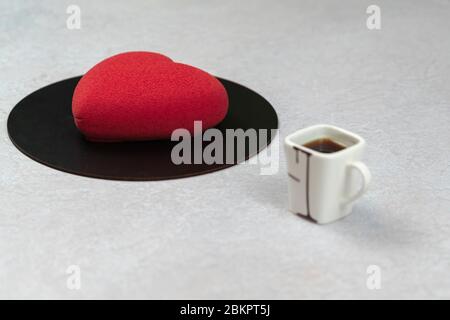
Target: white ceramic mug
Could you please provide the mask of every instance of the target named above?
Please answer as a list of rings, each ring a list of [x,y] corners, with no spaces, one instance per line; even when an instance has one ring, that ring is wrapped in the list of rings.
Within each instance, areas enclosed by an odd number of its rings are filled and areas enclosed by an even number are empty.
[[[359,136],[346,130],[330,125],[317,125],[294,132],[285,138],[285,151],[287,159],[289,186],[289,210],[297,214],[309,217],[320,224],[332,222],[345,216],[351,212],[354,201],[364,194],[371,179],[371,175],[366,165],[360,161],[365,147],[365,141]],[[303,146],[309,142],[323,138],[328,138],[346,148],[332,153],[323,153]],[[359,172],[362,179],[355,179],[353,172]]]

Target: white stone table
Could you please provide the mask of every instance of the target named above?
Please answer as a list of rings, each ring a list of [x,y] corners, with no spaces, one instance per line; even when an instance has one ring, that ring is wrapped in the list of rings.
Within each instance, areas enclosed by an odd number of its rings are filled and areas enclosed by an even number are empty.
[[[335,1],[239,1],[135,1],[21,1],[0,1],[0,298],[255,298],[450,298],[450,4],[448,0],[375,1],[357,0]],[[319,226],[290,214],[287,210],[285,160],[281,153],[279,173],[263,177],[257,165],[242,165],[204,176],[163,182],[119,182],[87,178],[59,172],[33,161],[18,151],[9,140],[6,127],[8,113],[18,101],[31,92],[50,83],[81,74],[101,59],[116,53],[132,50],[156,51],[252,88],[268,99],[277,110],[280,122],[280,140],[296,129],[318,123],[330,123],[361,134],[369,142],[365,160],[374,175],[371,189],[357,204],[352,215],[334,224]],[[81,30],[66,29],[66,8],[72,2],[81,8]],[[366,8],[373,3],[381,7],[381,30],[368,30]],[[381,290],[369,290],[366,285],[368,265],[378,265],[381,271]],[[66,269],[71,265],[81,267],[81,290],[68,290]]]

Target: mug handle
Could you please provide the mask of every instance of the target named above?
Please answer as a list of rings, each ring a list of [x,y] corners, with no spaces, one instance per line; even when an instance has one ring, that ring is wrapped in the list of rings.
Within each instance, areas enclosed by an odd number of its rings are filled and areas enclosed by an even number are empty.
[[[363,163],[358,161],[359,162],[354,162],[348,165],[351,169],[356,169],[360,174],[362,178],[362,185],[361,187],[356,193],[345,200],[345,203],[350,203],[354,201],[363,195],[366,191],[371,180],[371,174],[367,166]]]

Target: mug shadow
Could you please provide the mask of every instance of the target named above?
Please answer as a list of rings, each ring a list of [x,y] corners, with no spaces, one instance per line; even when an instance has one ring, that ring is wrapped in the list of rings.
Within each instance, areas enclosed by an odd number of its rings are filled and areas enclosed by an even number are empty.
[[[328,224],[330,231],[338,233],[344,237],[349,238],[356,242],[363,241],[370,245],[383,246],[397,246],[401,247],[410,246],[420,246],[422,242],[420,239],[422,235],[415,226],[410,224],[403,219],[397,218],[392,213],[382,209],[375,202],[363,198],[355,203],[353,210],[349,215],[333,223]]]
[[[297,214],[299,223],[305,222],[314,224],[319,227],[326,228],[333,232],[340,234],[344,237],[350,239],[355,242],[359,242],[363,241],[369,245],[378,246],[376,245],[397,246],[401,247],[408,246],[420,246],[421,242],[421,234],[417,227],[391,213],[380,207],[378,203],[369,197],[364,197],[355,203],[353,210],[349,215],[332,223],[320,225],[309,217]],[[294,214],[288,210],[288,188],[287,184],[288,178],[284,171],[281,169],[276,175],[266,176],[260,176],[260,180],[255,186],[250,195],[253,199],[267,207],[286,214]]]

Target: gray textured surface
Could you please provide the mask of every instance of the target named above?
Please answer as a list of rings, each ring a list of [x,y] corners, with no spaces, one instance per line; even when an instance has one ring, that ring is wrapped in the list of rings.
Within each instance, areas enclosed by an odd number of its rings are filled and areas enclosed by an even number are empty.
[[[0,1],[0,12],[0,298],[450,298],[450,58],[450,1],[377,1],[382,11],[382,30],[370,31],[365,27],[367,1],[119,1]],[[243,165],[200,177],[163,182],[133,183],[96,180],[59,172],[32,161],[15,149],[7,137],[6,122],[8,113],[21,98],[44,85],[80,74],[104,57],[127,50],[161,51],[176,60],[198,66],[218,75],[247,85],[270,100],[279,113],[282,138],[296,129],[322,122],[338,125],[362,135],[369,142],[366,158],[374,177],[370,192],[358,202],[352,216],[333,224],[320,227],[287,213],[285,161],[282,155],[279,174],[261,177],[258,167]],[[82,30],[69,30],[65,28],[66,6],[77,3],[82,9]],[[382,272],[382,289],[371,291],[366,288],[366,267],[371,264],[380,265]],[[78,264],[82,272],[82,290],[72,291],[66,288],[66,267]]]

